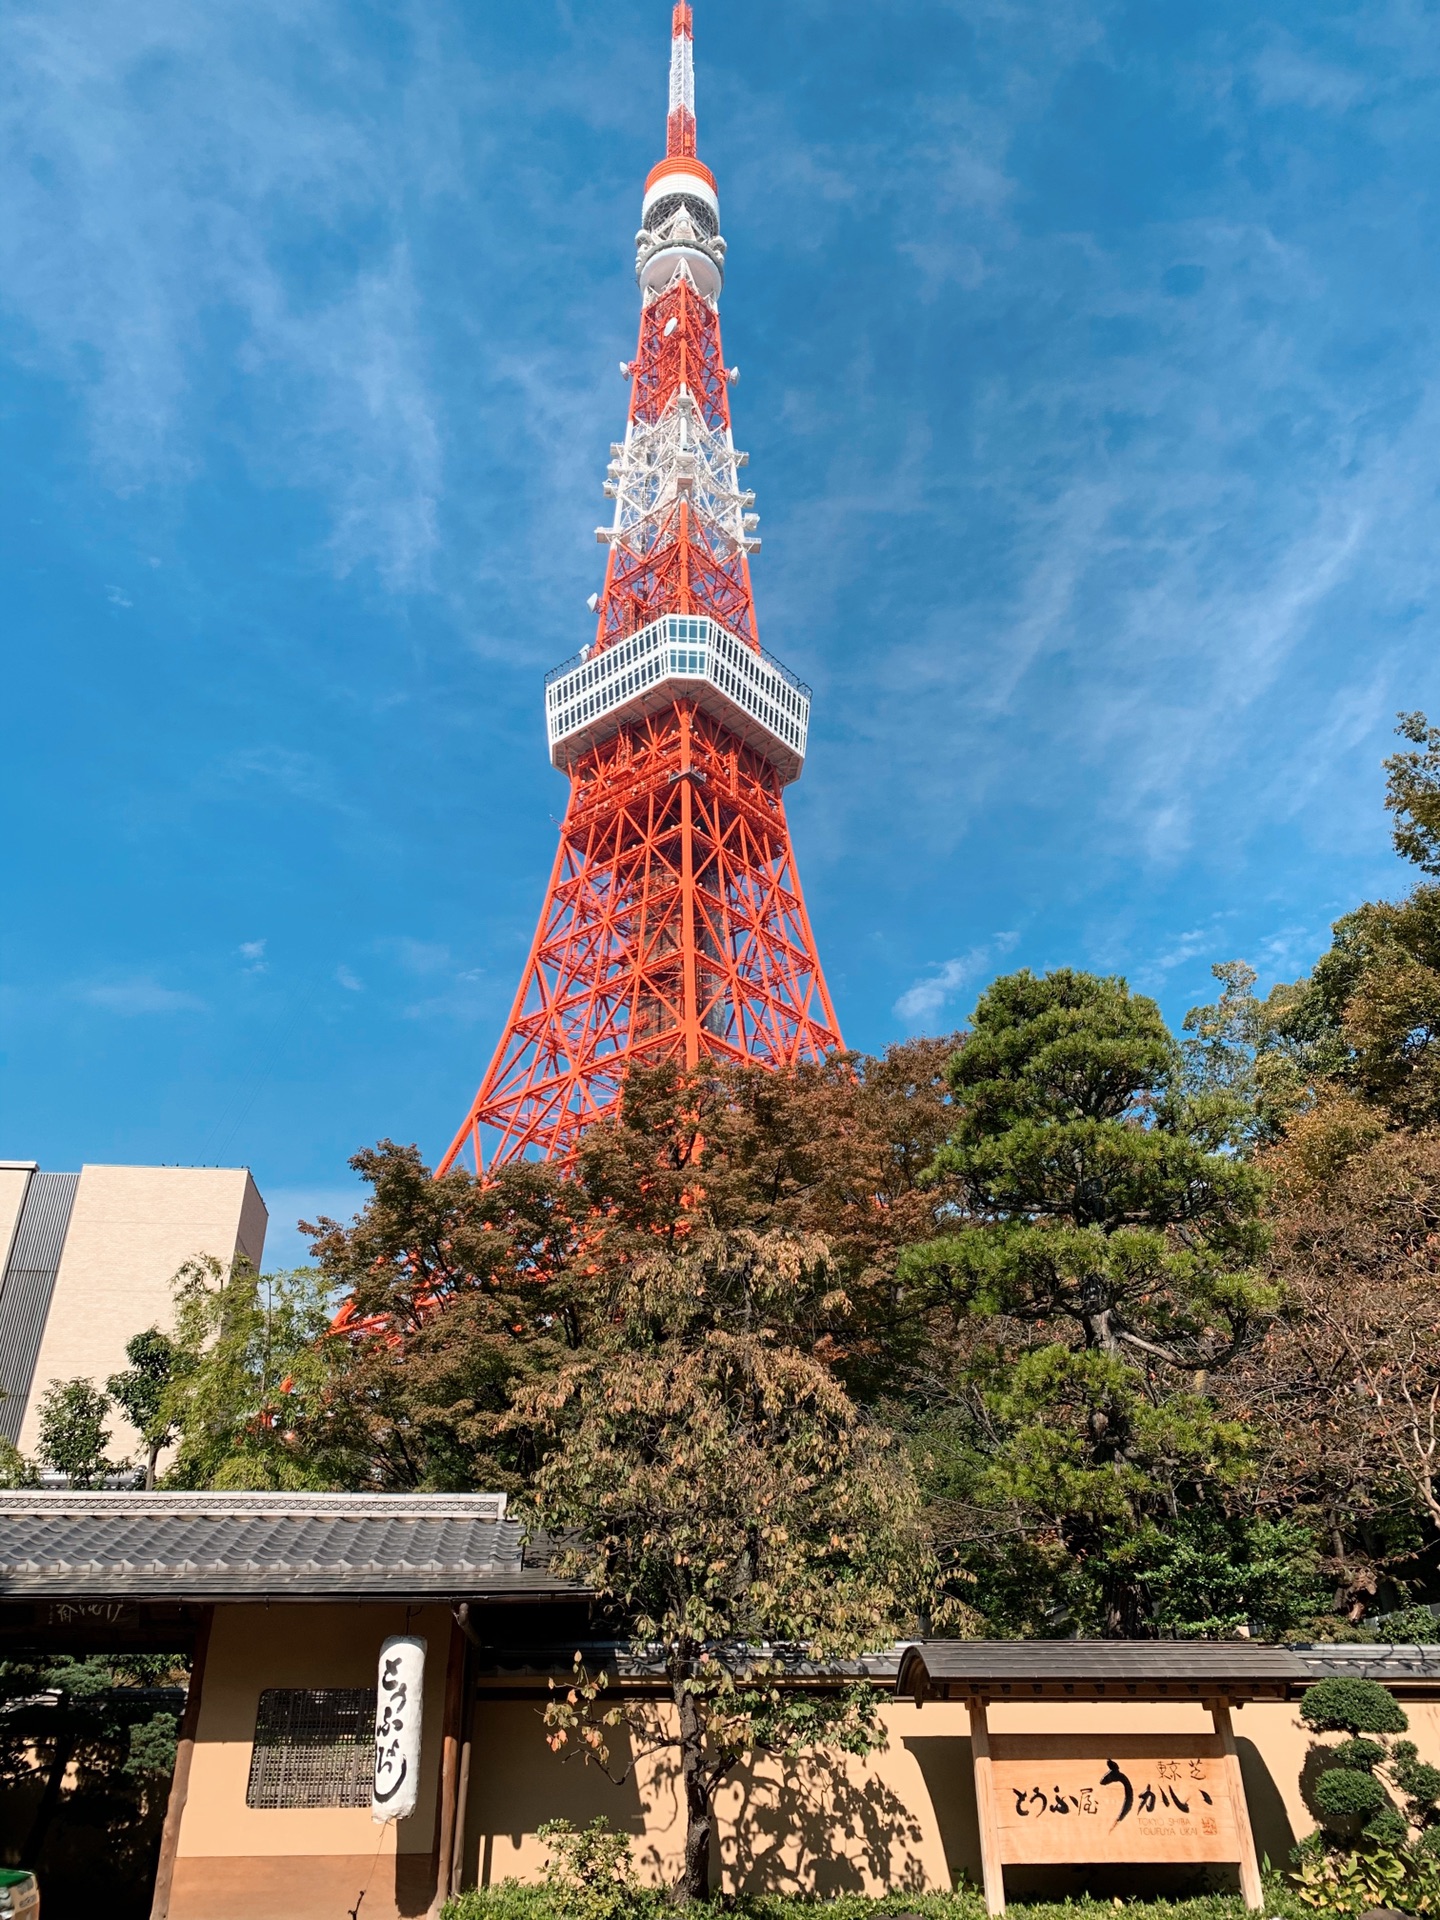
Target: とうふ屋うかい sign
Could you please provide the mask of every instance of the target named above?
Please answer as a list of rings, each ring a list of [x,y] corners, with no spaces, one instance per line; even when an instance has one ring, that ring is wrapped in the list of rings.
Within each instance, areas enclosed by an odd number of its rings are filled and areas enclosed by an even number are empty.
[[[1011,1864],[1236,1862],[1240,1856],[1239,1836],[1220,1738],[1202,1735],[1131,1735],[1023,1736],[990,1735],[995,1818],[1002,1862]]]

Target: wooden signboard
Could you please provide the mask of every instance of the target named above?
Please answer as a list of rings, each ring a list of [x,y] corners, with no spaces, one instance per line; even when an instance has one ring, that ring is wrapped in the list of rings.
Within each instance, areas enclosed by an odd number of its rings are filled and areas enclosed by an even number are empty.
[[[1259,1909],[1263,1895],[1228,1703],[1219,1698],[1208,1703],[1215,1734],[991,1735],[985,1699],[971,1698],[969,1711],[986,1906],[992,1916],[1005,1912],[1004,1869],[1006,1865],[1200,1864],[1233,1862],[1239,1869],[1242,1896],[1248,1908]]]
[[[990,1735],[999,1850],[1002,1864],[1041,1864],[1238,1862],[1240,1850],[1220,1739],[1215,1735],[1008,1736]]]

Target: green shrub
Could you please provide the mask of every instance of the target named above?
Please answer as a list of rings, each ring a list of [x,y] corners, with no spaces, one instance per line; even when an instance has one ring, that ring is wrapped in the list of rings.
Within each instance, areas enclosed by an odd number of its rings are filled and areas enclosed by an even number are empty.
[[[1314,1802],[1324,1814],[1338,1818],[1371,1818],[1390,1803],[1384,1785],[1373,1774],[1342,1767],[1326,1769],[1316,1780],[1313,1791]]]
[[[1333,1763],[1339,1766],[1368,1773],[1387,1759],[1386,1747],[1380,1742],[1363,1738],[1349,1738],[1330,1750]]]
[[[1306,1690],[1300,1714],[1314,1729],[1349,1735],[1333,1747],[1312,1747],[1311,1753],[1325,1764],[1307,1794],[1323,1828],[1294,1851],[1299,1897],[1315,1908],[1339,1914],[1386,1903],[1440,1918],[1440,1801],[1440,1768],[1421,1761],[1414,1741],[1371,1737],[1404,1732],[1409,1722],[1386,1688],[1368,1680],[1332,1677]]]
[[[1392,1805],[1386,1805],[1362,1828],[1362,1838],[1371,1849],[1403,1849],[1408,1845],[1410,1838],[1409,1821]]]
[[[468,1889],[445,1904],[441,1920],[555,1920],[549,1890],[543,1885],[523,1884],[513,1879],[505,1879],[491,1886]]]
[[[1316,1855],[1301,1862],[1296,1879],[1296,1894],[1303,1905],[1325,1915],[1357,1915],[1377,1907],[1394,1907],[1413,1912],[1431,1911],[1413,1904],[1412,1877],[1406,1857],[1393,1850],[1381,1850],[1370,1854]]]
[[[920,1920],[984,1920],[984,1904],[978,1889],[964,1884],[951,1892],[922,1893],[902,1888],[875,1900],[853,1893],[822,1900],[770,1895],[728,1897],[690,1908],[691,1920],[899,1920],[899,1916],[918,1916]],[[472,1889],[448,1902],[442,1920],[558,1920],[547,1885],[521,1885],[511,1879],[487,1888]],[[1252,1920],[1237,1894],[1213,1894],[1177,1899],[1136,1900],[1124,1903],[1129,1920]],[[1062,1902],[1027,1902],[1013,1909],[1027,1920],[1120,1920],[1120,1902],[1081,1895]],[[1279,1920],[1307,1920],[1307,1909],[1281,1875],[1266,1873],[1264,1914]],[[662,1895],[650,1908],[652,1916],[661,1912],[673,1919],[675,1911]]]
[[[578,1830],[569,1820],[556,1819],[539,1826],[536,1834],[549,1848],[544,1887],[550,1912],[560,1920],[629,1920],[666,1904],[661,1893],[642,1886],[635,1877],[630,1836],[614,1831],[605,1817],[600,1816]]]
[[[1428,1813],[1440,1797],[1440,1768],[1418,1760],[1418,1751],[1412,1741],[1394,1742],[1390,1755],[1390,1773],[1398,1788],[1412,1804],[1417,1817]]]
[[[1374,1632],[1380,1641],[1395,1644],[1433,1645],[1440,1641],[1440,1620],[1424,1605],[1414,1605],[1400,1610],[1384,1619],[1373,1623]]]
[[[1377,1682],[1356,1678],[1333,1676],[1317,1682],[1306,1690],[1301,1703],[1301,1717],[1316,1730],[1352,1733],[1401,1733],[1408,1730],[1408,1719],[1388,1690]]]

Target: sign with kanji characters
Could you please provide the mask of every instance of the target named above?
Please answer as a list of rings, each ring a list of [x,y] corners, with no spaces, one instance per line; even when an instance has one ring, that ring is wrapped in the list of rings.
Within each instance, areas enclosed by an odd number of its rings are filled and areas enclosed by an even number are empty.
[[[426,1639],[415,1635],[397,1635],[386,1638],[381,1647],[377,1681],[372,1819],[379,1824],[413,1815],[417,1805],[422,1734],[422,1711]]]
[[[54,1628],[135,1628],[139,1626],[140,1614],[138,1603],[118,1600],[96,1601],[61,1601],[50,1601],[46,1606],[45,1625]]]
[[[1200,1735],[1126,1735],[1026,1736],[990,1734],[994,1803],[1001,1861],[1006,1864],[1235,1862],[1241,1857],[1236,1820],[1220,1737]]]

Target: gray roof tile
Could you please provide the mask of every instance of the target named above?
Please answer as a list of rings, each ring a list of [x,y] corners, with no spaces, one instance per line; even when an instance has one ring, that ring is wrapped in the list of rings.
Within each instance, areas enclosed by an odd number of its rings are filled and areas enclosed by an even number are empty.
[[[139,1599],[230,1599],[284,1595],[406,1598],[529,1595],[578,1591],[549,1572],[545,1542],[526,1547],[520,1525],[506,1516],[503,1496],[0,1492],[0,1599],[124,1597]]]

